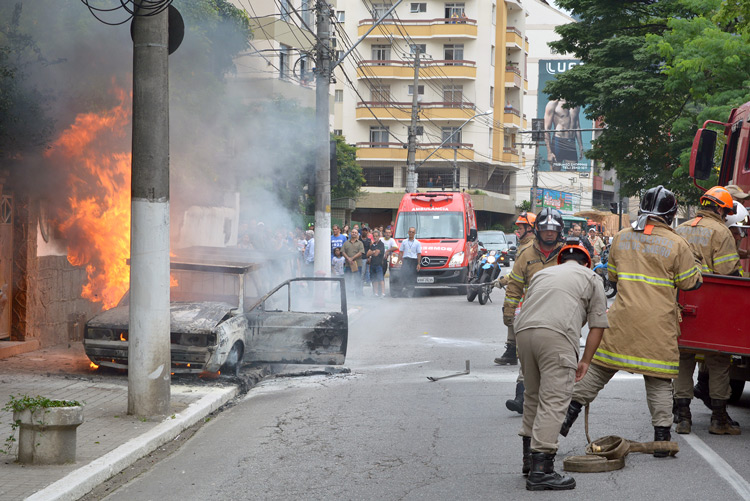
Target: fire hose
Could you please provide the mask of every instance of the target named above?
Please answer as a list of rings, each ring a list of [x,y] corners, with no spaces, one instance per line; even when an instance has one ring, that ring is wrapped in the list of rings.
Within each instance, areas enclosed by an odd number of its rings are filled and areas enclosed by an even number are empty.
[[[566,471],[577,472],[606,472],[621,469],[625,466],[625,457],[632,452],[650,453],[659,452],[665,452],[672,457],[679,452],[678,443],[671,441],[637,442],[616,436],[606,436],[593,441],[590,440],[588,423],[589,413],[589,405],[585,406],[585,431],[588,444],[585,450],[586,456],[571,456],[564,459],[563,466]]]

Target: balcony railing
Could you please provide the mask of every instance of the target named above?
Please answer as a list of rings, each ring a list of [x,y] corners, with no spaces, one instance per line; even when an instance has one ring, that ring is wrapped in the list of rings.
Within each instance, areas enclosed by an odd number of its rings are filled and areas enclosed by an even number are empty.
[[[405,149],[405,144],[393,142],[356,142],[356,148],[400,148]],[[473,143],[446,143],[442,145],[441,149],[451,149],[455,148],[462,149],[473,149]],[[434,149],[441,145],[441,143],[418,143],[417,148],[420,149]]]
[[[440,108],[463,109],[474,109],[475,107],[474,103],[466,102],[423,102],[419,101],[419,108]],[[413,102],[377,101],[361,101],[356,104],[358,108],[370,107],[371,108],[391,107],[402,108],[411,108]]]
[[[407,26],[414,25],[419,26],[439,24],[461,24],[476,25],[477,21],[473,19],[463,18],[446,18],[424,19],[399,19],[389,18],[382,21],[380,25],[398,25]],[[370,25],[374,23],[377,19],[363,19],[359,21],[359,26]]]
[[[463,66],[476,67],[476,61],[465,60],[429,60],[420,62],[420,67],[441,66]],[[363,60],[359,62],[358,66],[402,66],[413,67],[413,63],[409,61],[399,60]]]
[[[518,66],[516,65],[508,64],[510,65],[506,65],[505,70],[511,72],[512,72],[520,76],[521,74],[521,72]]]
[[[517,109],[512,106],[505,106],[504,109],[504,113],[506,114],[510,114],[515,115],[519,117],[521,116],[521,112]]]
[[[517,28],[513,26],[507,26],[506,28],[506,32],[509,33],[514,33],[521,37],[523,36],[522,32]]]

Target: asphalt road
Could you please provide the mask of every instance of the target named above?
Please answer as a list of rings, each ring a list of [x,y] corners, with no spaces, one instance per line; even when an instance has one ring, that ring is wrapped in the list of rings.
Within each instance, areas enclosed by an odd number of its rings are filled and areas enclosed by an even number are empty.
[[[681,449],[676,458],[658,459],[642,454],[629,454],[624,469],[609,473],[574,474],[579,486],[571,492],[527,493],[521,467],[520,415],[505,410],[504,401],[513,396],[517,367],[497,367],[492,360],[502,352],[506,333],[501,321],[502,291],[494,291],[488,306],[467,302],[465,297],[436,293],[408,299],[370,299],[352,305],[347,374],[269,379],[249,391],[243,400],[204,425],[181,448],[111,494],[107,500],[224,499],[385,499],[475,500],[492,499],[657,499],[661,501],[700,499],[750,499],[750,391],[746,391],[739,406],[730,407],[730,414],[744,426],[743,435],[734,437],[708,435],[710,411],[697,401],[692,404],[694,434],[687,436],[675,435]],[[591,407],[590,430],[592,438],[613,435],[649,442],[653,436],[642,377],[621,373],[604,389]],[[582,417],[567,438],[561,438],[558,467],[565,456],[583,454],[586,442]],[[463,372],[466,360],[471,360],[471,373],[431,383],[427,378]]]

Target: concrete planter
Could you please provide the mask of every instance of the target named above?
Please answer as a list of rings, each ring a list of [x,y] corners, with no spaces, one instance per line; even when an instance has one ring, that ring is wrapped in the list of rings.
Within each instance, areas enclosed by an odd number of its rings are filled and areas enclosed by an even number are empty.
[[[60,407],[38,408],[33,412],[27,409],[22,411],[15,411],[13,417],[16,422],[20,422],[18,444],[18,462],[25,464],[61,464],[75,462],[76,452],[76,429],[83,421],[83,406],[77,406],[73,407]]]

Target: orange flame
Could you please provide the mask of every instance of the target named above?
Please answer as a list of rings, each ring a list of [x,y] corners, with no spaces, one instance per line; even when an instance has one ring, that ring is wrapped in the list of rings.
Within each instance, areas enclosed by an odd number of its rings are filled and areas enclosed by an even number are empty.
[[[129,287],[129,268],[126,262],[130,249],[130,176],[131,158],[129,137],[131,118],[128,93],[122,89],[113,89],[119,103],[112,108],[98,113],[79,114],[72,125],[61,134],[44,155],[58,165],[69,170],[67,190],[69,194],[67,210],[61,211],[56,215],[58,229],[68,243],[68,261],[75,266],[85,266],[88,282],[83,286],[82,297],[101,303],[105,310],[115,306]]]
[[[90,368],[95,370],[98,369],[99,366],[96,364],[92,362],[90,362]]]

